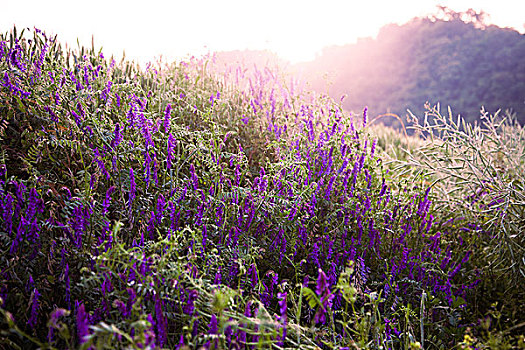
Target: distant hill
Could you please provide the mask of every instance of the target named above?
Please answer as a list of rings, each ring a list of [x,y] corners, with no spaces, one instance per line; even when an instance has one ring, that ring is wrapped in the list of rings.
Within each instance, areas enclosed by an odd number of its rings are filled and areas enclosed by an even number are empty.
[[[347,110],[361,111],[366,105],[373,116],[390,111],[404,117],[408,108],[417,115],[423,115],[425,101],[433,104],[440,102],[444,109],[449,104],[455,114],[460,114],[470,121],[478,119],[481,106],[491,112],[509,109],[515,112],[520,124],[525,124],[525,36],[512,29],[483,25],[484,14],[470,13],[457,13],[441,7],[444,17],[416,18],[403,25],[390,24],[382,28],[376,39],[363,39],[354,44],[326,48],[314,61],[297,66],[315,90],[327,93],[338,101],[343,95],[347,95],[343,103]],[[396,122],[393,118],[385,123]]]

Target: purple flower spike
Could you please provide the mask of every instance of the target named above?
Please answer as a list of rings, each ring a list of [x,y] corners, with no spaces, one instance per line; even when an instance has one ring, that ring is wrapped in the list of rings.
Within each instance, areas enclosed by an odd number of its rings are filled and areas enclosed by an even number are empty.
[[[286,323],[287,317],[286,310],[287,312],[287,302],[286,304],[287,293],[285,292],[281,293],[278,293],[277,296],[279,300],[278,302],[280,315],[280,321],[284,324]]]
[[[171,104],[168,104],[165,112],[165,116],[163,125],[164,129],[164,133],[167,133],[170,127],[171,109],[172,109]]]
[[[363,111],[363,128],[365,128],[367,124],[367,119],[368,107],[365,107]]]
[[[41,295],[35,287],[33,290],[32,306],[31,309],[31,314],[29,319],[27,323],[33,329],[36,325],[38,320],[38,312],[40,307],[39,298]]]
[[[316,289],[316,293],[319,295],[322,295],[324,291],[328,288],[327,277],[325,273],[319,268],[318,270],[319,274],[317,281]]]
[[[89,319],[88,315],[85,310],[85,307],[83,303],[82,304],[77,301],[76,302],[76,310],[77,310],[76,314],[77,334],[79,339],[79,343],[81,344],[85,343],[87,339],[86,339],[89,335]]]

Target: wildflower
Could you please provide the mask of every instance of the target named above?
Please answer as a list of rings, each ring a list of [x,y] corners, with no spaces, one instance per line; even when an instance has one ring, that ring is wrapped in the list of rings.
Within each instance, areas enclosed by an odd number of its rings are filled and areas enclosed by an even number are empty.
[[[147,314],[147,320],[151,326],[150,327],[149,329],[145,331],[145,348],[153,348],[153,346],[155,342],[155,334],[154,330],[155,324],[153,318],[151,314]]]
[[[49,320],[47,324],[49,328],[48,335],[48,341],[52,343],[54,336],[54,330],[56,329],[60,329],[64,326],[63,325],[59,325],[58,322],[61,317],[69,315],[69,311],[65,309],[61,308],[57,308],[51,312]]]
[[[321,304],[316,313],[314,319],[316,323],[324,323],[326,320],[326,313],[328,309],[332,307],[332,302],[334,295],[330,292],[326,274],[319,268],[319,274],[316,287],[316,294],[320,297]]]
[[[104,90],[102,91],[101,96],[102,99],[107,102],[112,85],[113,84],[111,80],[108,80],[108,81]]]
[[[27,323],[31,328],[35,328],[36,325],[38,320],[38,312],[40,307],[39,298],[41,295],[35,287],[33,290],[32,300],[31,313],[31,314],[29,319]]]
[[[170,125],[170,121],[171,109],[172,109],[171,104],[168,104],[166,108],[164,121],[163,125],[164,129],[164,133],[167,133],[169,129]]]
[[[69,313],[69,311],[65,309],[61,308],[57,308],[51,312],[49,322],[50,325],[56,328],[57,327],[57,323],[60,318],[68,315]]]
[[[252,263],[252,264],[248,270],[248,274],[250,277],[251,288],[255,288],[258,283],[258,281],[257,270],[255,264]]]
[[[374,139],[372,144],[371,149],[370,157],[373,158],[374,156],[376,146],[377,142],[377,139]]]
[[[107,171],[104,164],[103,159],[97,147],[96,147],[93,149],[94,153],[94,160],[97,164],[99,168],[106,177],[107,181],[108,180],[110,179],[110,175]]]
[[[130,107],[127,114],[128,120],[129,125],[133,128],[135,127],[136,113],[135,111],[136,107],[134,102],[133,99],[130,103]]]
[[[198,188],[198,178],[196,174],[195,169],[193,164],[191,164],[190,167],[191,176],[191,180],[193,184],[194,190],[197,190]]]
[[[45,106],[44,108],[46,112],[50,115],[51,120],[55,122],[58,122],[59,120],[57,116],[54,112],[49,106]]]
[[[118,122],[115,126],[114,133],[114,137],[111,143],[111,147],[115,149],[120,143],[122,139],[122,135],[120,131],[120,125]]]
[[[158,295],[159,294],[155,294],[155,310],[157,331],[159,342],[160,345],[163,346],[167,340],[167,320],[163,313],[162,308],[163,301],[162,300]]]
[[[196,302],[198,296],[198,292],[194,290],[190,290],[188,293],[188,296],[186,300],[186,303],[183,308],[183,312],[187,314],[188,315],[192,316],[195,310],[195,300]]]
[[[367,119],[368,107],[365,107],[363,111],[363,128],[365,128],[367,124]]]
[[[287,313],[286,315],[287,307],[286,299],[287,297],[287,293],[285,292],[281,293],[278,293],[277,296],[279,300],[278,303],[279,306],[280,320],[283,324],[286,324],[287,318]]]
[[[115,187],[113,186],[112,186],[107,190],[105,198],[102,205],[102,215],[106,215],[108,213],[108,209],[110,205],[111,200],[111,196],[114,191],[115,191]]]
[[[280,314],[279,319],[282,324],[281,328],[283,329],[282,335],[278,343],[278,345],[282,347],[284,345],[284,341],[286,337],[287,331],[286,322],[287,324],[287,313],[286,315],[287,306],[286,301],[287,293],[285,292],[281,293],[278,293],[277,297],[278,297],[279,312]]]

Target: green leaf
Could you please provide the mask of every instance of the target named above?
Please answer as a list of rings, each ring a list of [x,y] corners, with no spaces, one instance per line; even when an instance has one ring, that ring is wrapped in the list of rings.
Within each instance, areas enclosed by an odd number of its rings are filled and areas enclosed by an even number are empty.
[[[306,298],[309,305],[312,309],[316,308],[318,306],[322,306],[320,299],[318,297],[314,291],[307,287],[303,287],[303,293]]]

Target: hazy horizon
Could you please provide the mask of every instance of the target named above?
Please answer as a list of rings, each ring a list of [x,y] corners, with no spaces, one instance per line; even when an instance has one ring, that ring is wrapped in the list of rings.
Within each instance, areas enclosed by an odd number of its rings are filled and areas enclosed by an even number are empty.
[[[324,5],[294,1],[280,2],[273,0],[264,3],[233,0],[219,2],[203,1],[173,3],[159,0],[152,1],[148,7],[137,1],[92,1],[88,6],[85,2],[58,0],[44,2],[6,0],[0,15],[1,32],[8,32],[15,24],[18,28],[27,27],[36,27],[50,34],[57,34],[59,40],[75,47],[77,38],[81,45],[89,46],[93,35],[96,48],[102,48],[104,54],[121,57],[124,50],[128,58],[143,62],[151,61],[161,55],[168,61],[182,59],[193,55],[198,56],[209,52],[243,50],[266,50],[276,53],[280,58],[295,63],[312,60],[324,47],[354,43],[360,38],[375,37],[382,26],[393,23],[403,24],[415,17],[425,16],[436,12],[437,5],[443,5],[459,12],[472,8],[478,12],[482,10],[489,14],[488,23],[504,27],[512,27],[521,33],[525,32],[524,19],[519,15],[525,13],[525,3],[519,4],[510,0],[494,1],[448,0],[419,2],[414,0],[404,0],[396,2],[374,1],[357,4],[341,1],[327,1]]]

